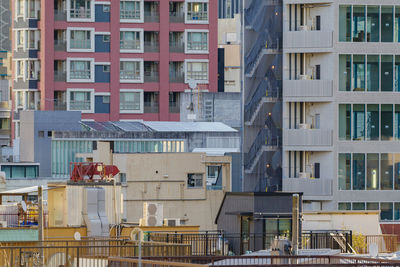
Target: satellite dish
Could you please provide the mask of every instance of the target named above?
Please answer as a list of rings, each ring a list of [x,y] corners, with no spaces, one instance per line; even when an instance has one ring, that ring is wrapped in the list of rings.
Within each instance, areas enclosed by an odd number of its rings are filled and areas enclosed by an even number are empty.
[[[373,243],[369,245],[369,255],[374,258],[378,256],[378,252],[379,253],[377,244]]]
[[[81,234],[79,232],[75,232],[74,235],[74,239],[77,241],[81,240]]]
[[[27,210],[27,206],[25,201],[22,201],[21,204],[23,211],[26,212]]]
[[[189,80],[188,82],[189,86],[191,89],[195,89],[197,85],[197,82],[194,80]]]

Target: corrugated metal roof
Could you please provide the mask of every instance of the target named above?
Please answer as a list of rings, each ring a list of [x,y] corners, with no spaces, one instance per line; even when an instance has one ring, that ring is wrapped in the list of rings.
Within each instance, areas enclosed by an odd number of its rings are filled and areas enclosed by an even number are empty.
[[[38,186],[33,186],[31,187],[27,187],[21,188],[10,190],[0,192],[0,196],[2,193],[3,195],[8,194],[26,194],[33,193],[38,191]],[[42,190],[47,190],[49,189],[48,186],[44,185],[46,186],[42,186]]]
[[[112,124],[124,131],[127,132],[144,132],[151,131],[151,129],[150,129],[143,124],[144,123],[133,121],[119,121],[115,122],[112,122]]]
[[[0,242],[21,241],[38,241],[38,230],[36,229],[10,229],[4,228],[6,229],[0,229]]]
[[[82,124],[96,131],[119,131],[120,129],[118,128],[110,122],[105,122],[87,121],[82,121]]]
[[[220,122],[170,122],[150,121],[146,121],[142,123],[149,127],[158,132],[236,132],[238,131]]]

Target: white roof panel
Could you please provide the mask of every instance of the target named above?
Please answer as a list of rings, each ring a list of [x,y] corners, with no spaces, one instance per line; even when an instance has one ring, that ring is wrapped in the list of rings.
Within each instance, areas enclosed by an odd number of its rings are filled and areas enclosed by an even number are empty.
[[[142,123],[149,127],[158,132],[236,132],[238,131],[220,122],[172,122],[150,121],[145,121]]]

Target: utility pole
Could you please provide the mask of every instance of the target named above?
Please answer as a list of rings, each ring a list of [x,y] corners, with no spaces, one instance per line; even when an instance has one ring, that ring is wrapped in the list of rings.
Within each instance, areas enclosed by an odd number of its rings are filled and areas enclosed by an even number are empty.
[[[298,251],[299,230],[299,194],[293,194],[292,201],[292,243],[293,255],[297,255]]]

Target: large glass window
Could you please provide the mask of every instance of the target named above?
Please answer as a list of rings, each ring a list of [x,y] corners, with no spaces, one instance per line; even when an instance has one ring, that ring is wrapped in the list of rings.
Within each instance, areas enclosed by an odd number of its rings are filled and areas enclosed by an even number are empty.
[[[375,153],[371,154],[367,154],[367,189],[370,190],[378,190],[379,188],[379,154]]]
[[[367,90],[370,91],[379,91],[379,56],[377,55],[368,55],[367,58]]]
[[[341,153],[340,155],[339,153],[339,167],[338,172],[339,186],[339,190],[350,190],[351,188],[351,154],[349,153],[343,154],[345,153]]]
[[[352,210],[365,210],[365,203],[363,202],[353,202],[352,205]]]
[[[138,31],[121,31],[120,34],[120,49],[123,50],[139,50],[141,49],[140,32]]]
[[[91,62],[89,61],[71,61],[70,64],[70,79],[91,79]]]
[[[196,2],[190,3],[191,2],[187,3],[187,19],[193,21],[207,21],[208,19],[208,3],[200,3]]]
[[[187,35],[187,49],[193,51],[208,51],[208,33],[206,32],[188,32]]]
[[[365,6],[353,6],[353,42],[364,42],[365,40],[366,25],[365,20]]]
[[[379,42],[379,6],[367,6],[367,42]]]
[[[377,104],[368,104],[367,107],[366,123],[367,133],[366,140],[378,140],[379,138],[379,105]]]
[[[141,18],[140,9],[140,1],[121,1],[120,4],[120,19],[133,19],[137,20]]]
[[[396,104],[395,107],[395,112],[394,117],[395,115],[394,122],[394,135],[396,140],[400,140],[400,105],[398,104]]]
[[[393,56],[391,55],[382,55],[381,58],[381,91],[393,91]]]
[[[393,18],[394,20],[393,13],[393,6],[382,6],[381,9],[381,42],[393,42]]]
[[[393,220],[393,203],[391,202],[382,202],[380,203],[381,209],[381,220]]]
[[[394,36],[395,37],[394,41],[396,42],[400,42],[400,6],[396,6],[395,9],[395,15]]]
[[[365,105],[363,104],[354,104],[353,107],[353,140],[364,140],[365,134]]]
[[[187,62],[187,80],[207,81],[208,79],[208,63],[206,62]]]
[[[73,49],[91,49],[91,31],[77,30],[71,30],[70,35],[70,48]]]
[[[395,90],[396,92],[400,92],[400,85],[399,81],[400,77],[400,56],[396,55],[395,58],[394,81]]]
[[[340,55],[339,58],[339,78],[340,76],[339,83],[339,90],[342,91],[350,91],[351,89],[351,55]]]
[[[73,18],[77,18],[75,19],[81,18],[86,19],[91,17],[91,0],[70,0],[70,17]]]
[[[135,80],[140,81],[141,79],[141,73],[140,62],[138,61],[121,61],[120,64],[120,80]]]
[[[381,140],[392,140],[393,138],[393,105],[391,104],[382,104],[381,107]]]
[[[82,111],[91,110],[91,92],[75,91],[71,91],[70,94],[69,110],[80,110]]]
[[[340,5],[339,10],[339,26],[340,30],[339,31],[339,41],[346,42],[350,42],[351,40],[351,12],[352,6],[348,5]]]
[[[381,156],[381,190],[392,190],[393,188],[393,156],[392,154],[382,153]]]
[[[353,78],[354,82],[353,89],[355,91],[365,91],[365,55],[353,55]]]
[[[366,205],[366,209],[369,210],[379,210],[379,202],[367,202]]]
[[[338,210],[351,210],[351,203],[349,202],[339,202],[338,205]]]
[[[351,104],[339,104],[339,139],[342,140],[350,140],[351,138]]]
[[[120,95],[120,110],[123,111],[134,111],[139,112],[141,109],[141,92],[121,92]]]
[[[365,190],[365,154],[360,154],[357,153],[353,154],[353,190]]]
[[[396,190],[400,190],[400,154],[396,153],[395,155],[394,153],[394,189]]]
[[[400,220],[400,204],[399,202],[395,202],[394,205],[394,220]]]

